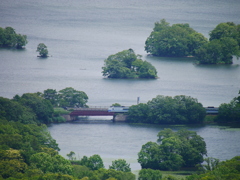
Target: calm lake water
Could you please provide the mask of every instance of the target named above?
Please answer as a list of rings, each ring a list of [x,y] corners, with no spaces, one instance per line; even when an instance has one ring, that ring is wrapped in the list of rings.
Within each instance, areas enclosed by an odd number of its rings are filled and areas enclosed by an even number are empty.
[[[188,58],[149,57],[144,50],[145,41],[152,31],[155,22],[165,18],[170,24],[181,23],[189,23],[191,27],[208,37],[208,33],[219,23],[230,21],[240,25],[240,1],[232,0],[150,0],[105,0],[101,1],[93,0],[53,0],[49,1],[45,0],[34,1],[28,0],[10,0],[6,1],[0,0],[0,27],[12,26],[19,34],[27,34],[29,42],[24,50],[18,50],[0,49],[0,96],[11,98],[15,95],[30,92],[42,92],[49,88],[59,90],[69,87],[86,92],[89,97],[88,106],[108,106],[116,102],[125,105],[135,105],[138,97],[144,103],[159,95],[173,96],[178,95],[187,95],[196,98],[205,106],[218,106],[222,103],[227,103],[239,94],[240,87],[240,61],[234,60],[234,65],[200,66],[194,64],[194,59]],[[108,164],[112,159],[125,158],[133,164],[133,169],[140,169],[136,161],[137,155],[142,145],[148,141],[155,141],[157,133],[162,127],[107,123],[73,124],[52,125],[49,129],[52,135],[57,141],[61,149],[61,154],[65,155],[71,151],[76,152],[79,156],[86,155],[100,154]],[[142,55],[144,60],[149,61],[157,68],[159,79],[151,80],[115,80],[103,78],[101,72],[104,60],[110,55],[129,48],[133,49],[136,53]],[[239,154],[240,145],[236,142],[239,138],[239,130],[208,126],[204,127],[189,128],[203,136],[207,143],[209,155],[224,160]],[[36,48],[39,43],[43,43],[47,45],[51,57],[45,59],[37,58]]]
[[[231,128],[223,126],[185,126],[141,125],[121,123],[107,123],[76,123],[54,124],[49,127],[52,137],[57,140],[61,149],[60,154],[66,157],[66,156],[70,151],[74,151],[78,160],[85,155],[90,156],[94,154],[99,154],[103,160],[106,168],[108,168],[112,161],[119,159],[124,159],[129,163],[131,168],[133,171],[141,169],[140,165],[137,161],[138,155],[137,155],[143,145],[150,141],[156,142],[158,132],[166,128],[170,128],[174,130],[178,130],[182,128],[186,128],[192,131],[196,131],[198,135],[204,138],[207,146],[208,157],[213,157],[222,160],[230,159],[235,156],[240,155],[240,147],[239,142],[240,132],[240,128]]]

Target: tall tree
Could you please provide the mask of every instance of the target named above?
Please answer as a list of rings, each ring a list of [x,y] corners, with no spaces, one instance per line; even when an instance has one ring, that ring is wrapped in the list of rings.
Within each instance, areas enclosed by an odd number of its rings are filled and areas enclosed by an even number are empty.
[[[57,106],[58,104],[57,105],[58,101],[58,94],[56,90],[54,89],[46,89],[48,90],[44,90],[43,97],[45,99],[49,100],[52,104],[53,106]]]
[[[86,93],[82,91],[78,91],[71,87],[68,87],[59,91],[59,105],[62,106],[66,106],[73,107],[75,106],[82,107],[86,106],[87,100],[88,102],[88,97]]]
[[[131,172],[130,164],[127,163],[126,160],[122,159],[117,159],[119,160],[112,161],[112,165],[108,167],[110,168],[108,169],[114,169],[118,171],[129,172]]]

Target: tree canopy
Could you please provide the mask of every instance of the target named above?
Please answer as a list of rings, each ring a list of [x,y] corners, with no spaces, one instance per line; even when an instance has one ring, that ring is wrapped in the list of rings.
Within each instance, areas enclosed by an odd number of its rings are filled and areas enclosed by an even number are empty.
[[[197,49],[206,43],[207,43],[207,38],[206,38],[201,34],[197,32],[188,25],[190,24],[173,24],[171,27],[169,24],[164,18],[160,22],[156,22],[153,30],[150,35],[147,39],[145,43],[145,51],[152,54],[152,55],[159,56],[171,56],[175,57],[190,56],[195,55]]]
[[[71,87],[67,87],[59,91],[57,91],[54,89],[50,89],[44,90],[44,92],[42,95],[43,98],[50,101],[51,102],[53,106],[68,107],[76,107],[74,106],[80,107],[84,107],[88,106],[86,104],[88,100],[88,97],[86,93],[82,91],[75,90],[75,89]]]
[[[219,179],[224,180],[228,180],[233,179],[231,180],[240,179],[240,156],[237,156],[229,160],[223,161],[219,163],[218,161],[214,161],[213,163],[217,163],[218,164],[214,164],[214,168],[208,168],[204,173],[196,174],[189,176],[186,177],[186,180],[201,180],[205,179],[206,180]],[[210,163],[208,162],[207,162],[208,164]]]
[[[48,51],[47,46],[43,43],[39,43],[37,47],[37,50],[36,51],[40,53],[38,54],[42,57],[47,57],[48,55]]]
[[[5,47],[16,48],[20,49],[24,47],[28,42],[27,40],[27,36],[25,35],[17,34],[13,28],[12,27],[8,27],[4,28],[0,27],[0,47]]]
[[[21,96],[21,97],[17,95],[14,97],[14,101],[16,101],[23,105],[23,106],[27,107],[31,109],[31,111],[35,113],[38,120],[42,123],[48,124],[49,123],[53,120],[51,120],[53,113],[53,107],[51,103],[47,100],[41,97],[39,93],[26,93]]]
[[[148,142],[144,145],[143,145],[141,150],[138,154],[138,161],[143,169],[150,168],[150,169],[169,170],[177,170],[182,167],[192,167],[203,162],[203,156],[207,154],[206,144],[202,137],[196,134],[196,132],[185,130],[180,130],[177,132],[175,132],[170,129],[164,129],[158,133],[158,143],[154,142]]]
[[[114,169],[118,171],[129,172],[131,172],[130,164],[127,163],[126,160],[122,159],[117,159],[119,160],[112,161],[112,165],[108,167],[110,168],[108,169]]]
[[[197,101],[197,99],[187,96],[182,95],[173,97],[167,96],[158,95],[156,98],[154,98],[146,104],[141,103],[137,105],[134,105],[129,108],[127,121],[129,122],[136,123],[142,123],[165,124],[190,124],[199,123],[203,122],[203,120],[206,114],[206,112],[205,108],[203,108],[202,104]]]
[[[240,90],[239,92],[239,96],[234,98],[229,102],[231,103],[224,103],[220,105],[218,110],[218,114],[216,118],[216,121],[219,123],[239,123],[240,121]]]
[[[82,91],[75,90],[75,89],[71,87],[68,87],[63,89],[58,92],[58,98],[59,106],[63,106],[74,107],[74,106],[81,107],[85,107],[88,100],[88,97],[86,93]]]
[[[139,55],[136,55],[132,49],[127,49],[129,50],[124,50],[113,55],[110,55],[104,62],[104,67],[102,67],[103,71],[102,70],[103,76],[110,78],[156,78],[157,76],[157,72],[154,66],[150,63],[141,59]]]
[[[232,22],[229,22],[225,23],[221,23],[219,24],[211,31],[209,35],[210,35],[209,42],[200,47],[196,52],[196,57],[200,64],[232,64],[233,62],[232,60],[235,55],[238,59],[240,56],[240,25],[236,25]]]

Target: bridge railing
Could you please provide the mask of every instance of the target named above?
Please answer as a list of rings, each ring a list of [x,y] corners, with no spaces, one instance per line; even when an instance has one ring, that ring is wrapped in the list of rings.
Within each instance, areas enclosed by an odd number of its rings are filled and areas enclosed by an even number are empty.
[[[102,111],[107,111],[109,107],[110,106],[90,106],[88,107],[84,107],[76,108],[72,108],[76,111],[97,111],[95,110]]]

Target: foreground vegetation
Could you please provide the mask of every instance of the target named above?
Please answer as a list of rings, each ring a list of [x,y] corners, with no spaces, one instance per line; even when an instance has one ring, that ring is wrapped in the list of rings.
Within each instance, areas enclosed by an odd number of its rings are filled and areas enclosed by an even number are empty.
[[[149,142],[142,146],[141,150],[138,154],[138,161],[141,165],[142,168],[146,168],[164,170],[178,170],[184,167],[195,167],[197,164],[201,164],[203,161],[203,156],[207,155],[206,144],[202,137],[201,137],[194,132],[186,130],[181,130],[177,132],[174,132],[170,129],[164,129],[158,133],[158,138],[157,143],[153,142]]]
[[[84,92],[76,90],[72,88],[66,88],[58,92],[52,89],[45,90],[44,93],[26,93],[21,96],[17,95],[12,99],[0,97],[0,179],[17,180],[24,180],[28,179],[39,180],[59,179],[66,180],[136,180],[135,176],[131,171],[130,165],[124,159],[120,159],[113,161],[111,166],[106,169],[100,156],[96,154],[89,157],[84,156],[81,160],[76,160],[74,152],[70,152],[67,159],[59,155],[59,149],[58,145],[48,132],[46,124],[53,122],[57,114],[63,111],[59,108],[54,112],[53,105],[67,105],[72,107],[77,105],[86,106],[87,96]],[[203,158],[207,155],[206,144],[202,138],[194,132],[186,130],[182,130],[175,132],[170,129],[164,129],[157,134],[158,138],[157,142],[148,142],[143,145],[138,155],[138,160],[142,168],[139,172],[138,180],[176,180],[179,178],[169,171],[167,175],[164,171],[181,170],[184,168],[198,168],[195,174],[181,176],[181,179],[191,180],[220,179],[239,179],[240,175],[240,156],[234,158],[223,162],[213,158]],[[202,105],[197,102],[196,99],[186,96],[177,96],[173,98],[161,96],[158,96],[148,103],[150,108],[154,108],[156,112],[161,119],[175,119],[177,117],[181,119],[194,118],[199,119],[195,114],[199,112],[194,110],[194,108],[202,110]],[[239,122],[240,113],[240,97],[238,96],[232,100],[229,104],[223,104],[219,107],[220,113],[216,118],[218,122],[228,122]],[[191,110],[196,113],[188,115],[184,110]],[[171,107],[178,107],[177,109],[169,108]],[[178,116],[175,112],[181,113]],[[164,108],[159,108],[164,104]],[[165,108],[165,112],[161,110]]]

